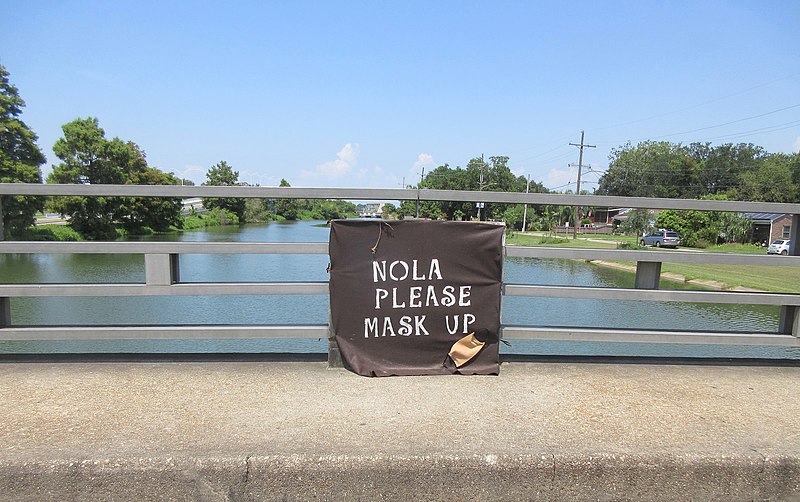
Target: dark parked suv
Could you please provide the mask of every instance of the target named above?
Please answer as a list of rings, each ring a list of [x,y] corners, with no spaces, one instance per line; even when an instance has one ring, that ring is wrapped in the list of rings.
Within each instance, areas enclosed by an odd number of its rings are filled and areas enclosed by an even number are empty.
[[[640,246],[646,246],[648,245],[658,247],[671,247],[675,248],[679,245],[681,240],[679,235],[675,232],[662,229],[651,233],[645,234],[640,241]]]

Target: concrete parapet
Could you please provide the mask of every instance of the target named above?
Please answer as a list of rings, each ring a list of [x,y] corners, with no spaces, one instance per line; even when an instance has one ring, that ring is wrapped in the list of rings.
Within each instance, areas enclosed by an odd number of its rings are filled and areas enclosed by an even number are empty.
[[[212,362],[204,363],[0,363],[0,500],[629,500],[800,500],[800,435],[795,431],[800,402],[796,389],[800,368],[759,366],[696,366],[643,364],[505,363],[499,377],[414,377],[371,379],[325,368],[325,363]]]
[[[546,454],[510,457],[424,456],[420,457],[274,456],[179,458],[140,458],[24,463],[0,462],[0,499],[21,501],[110,500],[298,500],[555,500],[793,500],[800,496],[800,463],[796,457],[764,458],[759,456],[723,457],[695,457],[604,455],[582,457]]]

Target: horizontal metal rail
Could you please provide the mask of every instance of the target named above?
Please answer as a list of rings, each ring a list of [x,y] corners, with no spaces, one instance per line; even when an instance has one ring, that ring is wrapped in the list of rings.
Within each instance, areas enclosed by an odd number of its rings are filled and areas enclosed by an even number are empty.
[[[635,289],[574,286],[564,286],[503,284],[503,294],[507,296],[552,297],[575,299],[656,301],[707,303],[767,305],[800,305],[800,295],[773,293],[739,292],[722,292],[712,291]]]
[[[800,204],[688,199],[655,198],[538,193],[412,189],[270,187],[254,186],[189,186],[167,185],[101,185],[0,183],[0,195],[39,195],[54,196],[73,195],[96,196],[159,197],[233,197],[256,198],[290,198],[365,200],[417,200],[504,203],[544,205],[592,206],[661,209],[689,209],[705,211],[758,212],[800,214]]]
[[[134,340],[169,339],[260,339],[264,338],[279,339],[327,339],[329,335],[328,325],[226,326],[191,325],[178,326],[90,326],[74,327],[68,326],[30,327],[11,327],[0,329],[0,339],[14,341],[53,340]]]
[[[180,283],[168,285],[126,284],[0,284],[0,297],[97,297],[108,296],[112,297],[133,296],[211,296],[234,295],[327,295],[329,291],[327,282],[276,282],[270,283],[254,282],[252,283]]]
[[[328,295],[328,282],[239,283],[180,283],[168,285],[118,284],[0,284],[0,297],[82,297],[165,296],[254,295]],[[555,297],[573,299],[623,300],[765,305],[789,305],[800,306],[800,295],[775,293],[686,290],[660,290],[547,285],[503,284],[503,294],[507,296],[538,297]]]
[[[170,326],[91,326],[11,327],[0,330],[3,340],[16,341],[51,340],[133,340],[178,339],[188,340],[203,339],[327,339],[329,333],[327,325],[220,326],[194,325]],[[725,344],[800,347],[800,338],[789,335],[754,333],[742,333],[686,332],[558,327],[534,327],[505,325],[501,330],[501,338],[515,340],[563,340],[587,342],[615,342],[669,344]]]
[[[514,326],[507,325],[502,328],[502,338],[525,340],[547,340],[593,342],[615,342],[638,343],[671,344],[756,345],[795,347],[800,347],[800,338],[790,335],[754,333],[683,332],[648,330],[605,329],[587,328]]]
[[[10,241],[0,242],[0,253],[61,254],[328,254],[328,242],[287,243],[239,242],[163,242],[84,242]]]

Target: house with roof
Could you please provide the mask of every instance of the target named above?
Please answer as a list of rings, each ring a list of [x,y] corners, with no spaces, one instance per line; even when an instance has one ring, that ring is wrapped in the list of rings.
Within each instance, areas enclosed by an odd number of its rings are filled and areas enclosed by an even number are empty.
[[[787,239],[790,237],[792,216],[788,214],[768,213],[742,213],[741,216],[749,220],[753,223],[753,242],[772,242],[776,239]]]

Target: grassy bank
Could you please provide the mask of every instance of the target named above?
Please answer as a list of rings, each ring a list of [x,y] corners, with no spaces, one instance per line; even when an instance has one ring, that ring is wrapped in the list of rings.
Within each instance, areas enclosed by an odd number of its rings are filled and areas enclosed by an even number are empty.
[[[740,266],[736,265],[666,263],[662,264],[662,272],[677,274],[683,276],[686,281],[697,280],[721,282],[728,287],[726,289],[739,287],[771,292],[792,293],[800,293],[800,267]],[[782,257],[775,257],[777,261]]]
[[[684,282],[695,281],[709,281],[723,284],[722,289],[744,288],[772,292],[791,293],[800,294],[800,267],[744,266],[732,265],[671,263],[665,262],[662,266],[662,274],[669,274]],[[616,249],[619,242],[628,245],[635,245],[636,237],[583,235],[576,239],[566,239],[524,234],[516,234],[507,238],[508,245],[562,247],[571,248]],[[726,252],[746,254],[764,254],[765,250],[757,246],[737,244],[724,244],[694,251],[709,252]],[[635,262],[619,262],[631,271],[635,271]],[[776,255],[775,260],[783,259]],[[663,279],[672,280],[668,276]]]

